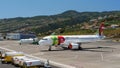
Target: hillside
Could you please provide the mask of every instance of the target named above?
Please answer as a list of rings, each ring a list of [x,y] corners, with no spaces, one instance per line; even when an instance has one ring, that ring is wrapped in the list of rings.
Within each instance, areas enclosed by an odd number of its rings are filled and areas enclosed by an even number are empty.
[[[107,24],[108,25],[112,24],[116,24],[120,25],[120,11],[114,11],[98,12],[78,12],[73,10],[69,10],[69,11],[64,12],[60,14],[47,16],[42,16],[28,17],[24,18],[24,17],[11,18],[5,19],[0,19],[0,31],[1,33],[14,32],[31,32],[36,34],[37,35],[49,35],[54,32],[56,32],[58,34],[74,34],[70,32],[73,32],[77,34],[80,34],[81,34],[81,32],[80,33],[78,31],[78,30],[81,31],[82,29],[87,28],[86,23],[88,23],[88,27],[95,23],[95,21],[92,20],[97,20],[97,24],[96,22],[95,27],[96,25],[97,27],[102,20],[106,20]],[[96,31],[91,31],[89,30],[85,33],[83,31],[83,34],[89,33],[90,32],[94,32]],[[92,23],[90,22],[91,20],[92,22]],[[77,33],[75,32],[78,32],[79,33]],[[84,28],[81,28],[82,27]]]

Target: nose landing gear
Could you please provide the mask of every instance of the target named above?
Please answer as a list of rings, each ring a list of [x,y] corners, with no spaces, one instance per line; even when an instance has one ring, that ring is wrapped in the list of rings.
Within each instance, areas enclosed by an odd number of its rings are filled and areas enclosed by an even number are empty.
[[[52,46],[50,44],[48,51],[51,51]]]

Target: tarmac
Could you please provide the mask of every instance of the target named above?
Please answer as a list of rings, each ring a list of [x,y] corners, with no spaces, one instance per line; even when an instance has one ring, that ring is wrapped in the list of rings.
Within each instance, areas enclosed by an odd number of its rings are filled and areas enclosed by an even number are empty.
[[[16,67],[10,64],[1,64],[1,61],[0,63],[0,68],[18,68],[20,67]]]
[[[76,68],[120,68],[120,42],[105,41],[97,42],[92,43],[82,44],[83,50],[64,50],[60,48],[52,47],[53,49],[52,51],[48,51],[48,47],[46,46],[41,46],[29,44],[24,44],[20,45],[19,46],[18,41],[12,40],[4,40],[6,41],[2,40],[4,41],[0,41],[0,47],[3,48],[4,48],[16,51],[21,51],[25,53],[34,57],[41,58],[45,60],[49,60],[51,64],[55,64],[56,68],[59,68],[59,65],[68,66],[70,66]],[[66,67],[60,67],[63,68],[68,68]],[[57,65],[58,63],[58,67]],[[0,67],[1,68],[1,64]]]

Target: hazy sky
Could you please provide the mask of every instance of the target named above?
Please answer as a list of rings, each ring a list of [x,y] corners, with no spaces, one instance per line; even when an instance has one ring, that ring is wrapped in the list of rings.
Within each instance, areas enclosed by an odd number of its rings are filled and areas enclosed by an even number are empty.
[[[68,10],[75,10],[80,12],[89,11],[105,11],[120,10],[120,0],[0,0],[0,19],[5,18],[23,17],[30,17],[40,15],[52,15],[61,13]]]

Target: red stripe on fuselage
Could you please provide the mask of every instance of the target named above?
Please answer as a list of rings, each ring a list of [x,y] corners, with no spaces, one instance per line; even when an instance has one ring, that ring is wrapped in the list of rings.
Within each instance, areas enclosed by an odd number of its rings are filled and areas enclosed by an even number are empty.
[[[65,39],[63,36],[58,36],[58,45],[61,45],[59,44],[64,43]]]

